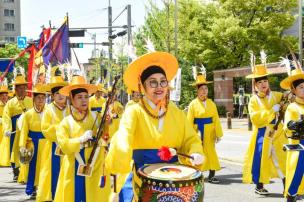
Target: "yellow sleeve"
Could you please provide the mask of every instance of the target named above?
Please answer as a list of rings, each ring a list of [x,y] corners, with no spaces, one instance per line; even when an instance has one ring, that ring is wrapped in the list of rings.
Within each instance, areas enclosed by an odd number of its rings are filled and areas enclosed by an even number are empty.
[[[194,125],[194,118],[193,105],[194,104],[190,103],[187,114],[187,118],[192,127],[195,128]]]
[[[47,108],[42,117],[41,124],[41,129],[44,136],[49,140],[53,142],[57,142],[56,133],[56,124],[53,124],[53,120],[52,122],[53,117],[53,113]]]
[[[70,131],[69,125],[67,119],[64,119],[57,127],[56,134],[58,142],[60,146],[60,147],[65,154],[69,155],[80,151],[80,143],[78,139],[79,138],[71,138],[69,137]]]
[[[275,117],[275,112],[272,108],[270,109],[262,109],[259,105],[257,101],[254,97],[252,97],[249,102],[248,109],[249,110],[250,118],[253,124],[258,127],[264,127],[268,125]]]
[[[296,121],[300,118],[299,117],[298,112],[294,109],[292,105],[289,105],[286,110],[284,120],[284,128],[285,134],[286,132],[289,137],[292,133],[292,131],[287,128],[287,125],[291,120]]]
[[[129,107],[125,112],[122,117],[118,130],[112,138],[111,141],[108,155],[107,155],[105,163],[106,163],[106,168],[113,173],[124,173],[129,172],[130,163],[132,159],[134,133],[138,121],[135,107]]]
[[[19,147],[26,147],[26,144],[28,139],[29,129],[29,124],[30,122],[29,117],[27,112],[26,114],[25,112],[24,117],[22,120],[22,124],[20,134]]]
[[[5,133],[7,131],[11,131],[12,133],[11,113],[10,115],[9,104],[10,103],[6,104],[3,110],[2,121],[3,132]]]
[[[219,116],[217,108],[215,104],[213,102],[214,106],[214,109],[215,113],[213,118],[215,126],[215,133],[216,137],[221,138],[223,136],[223,132]]]

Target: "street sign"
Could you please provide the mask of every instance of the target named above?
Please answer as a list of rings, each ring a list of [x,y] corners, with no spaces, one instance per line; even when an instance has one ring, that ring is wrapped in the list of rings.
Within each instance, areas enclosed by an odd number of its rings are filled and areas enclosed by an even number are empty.
[[[21,49],[28,47],[27,46],[27,38],[26,37],[18,36],[17,39],[17,47]]]

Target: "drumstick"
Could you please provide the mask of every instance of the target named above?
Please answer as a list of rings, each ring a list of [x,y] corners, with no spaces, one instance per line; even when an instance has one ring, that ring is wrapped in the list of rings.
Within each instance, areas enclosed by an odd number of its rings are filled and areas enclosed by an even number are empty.
[[[194,158],[191,156],[186,154],[178,153],[177,153],[175,149],[163,146],[158,150],[158,156],[159,156],[161,160],[166,161],[170,161],[174,156],[179,155],[177,156],[182,156],[193,160]]]

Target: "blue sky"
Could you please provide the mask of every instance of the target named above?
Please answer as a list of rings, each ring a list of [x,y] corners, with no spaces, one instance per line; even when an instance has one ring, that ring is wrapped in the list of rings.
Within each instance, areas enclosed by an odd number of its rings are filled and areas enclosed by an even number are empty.
[[[41,25],[48,26],[49,24],[49,20],[51,20],[52,25],[58,27],[68,11],[70,27],[86,27],[107,26],[108,22],[107,14],[108,0],[51,0],[47,1],[35,0],[21,0],[21,35],[31,38],[37,39],[41,31]],[[113,11],[113,19],[122,11],[127,4],[131,4],[132,16],[132,24],[135,26],[134,31],[144,23],[146,11],[145,5],[148,5],[149,0],[111,0],[111,4]],[[83,49],[76,49],[76,52],[79,58],[80,62],[87,62],[87,60],[91,55],[93,49],[93,45],[85,45]],[[97,36],[97,42],[102,42],[107,40],[107,30],[87,30],[92,33],[96,32]],[[125,12],[115,21],[114,25],[126,25],[127,13]],[[71,42],[93,42],[90,35],[87,33],[85,38],[72,38]],[[151,0],[158,5],[162,5],[162,0]],[[103,49],[100,45],[97,49]],[[102,47],[106,50],[107,50],[107,47]]]

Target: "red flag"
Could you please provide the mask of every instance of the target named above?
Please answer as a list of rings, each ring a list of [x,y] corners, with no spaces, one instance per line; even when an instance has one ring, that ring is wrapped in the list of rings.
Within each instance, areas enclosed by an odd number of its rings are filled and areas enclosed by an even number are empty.
[[[40,35],[39,43],[37,48],[38,48],[39,51],[45,44],[49,39],[51,34],[51,28],[43,28],[43,29]]]
[[[28,90],[31,90],[32,89],[32,85],[33,81],[32,80],[32,76],[35,58],[36,51],[36,47],[33,45],[28,48],[28,52],[30,52],[30,55],[28,63]],[[31,93],[29,93],[29,96],[31,96]]]

